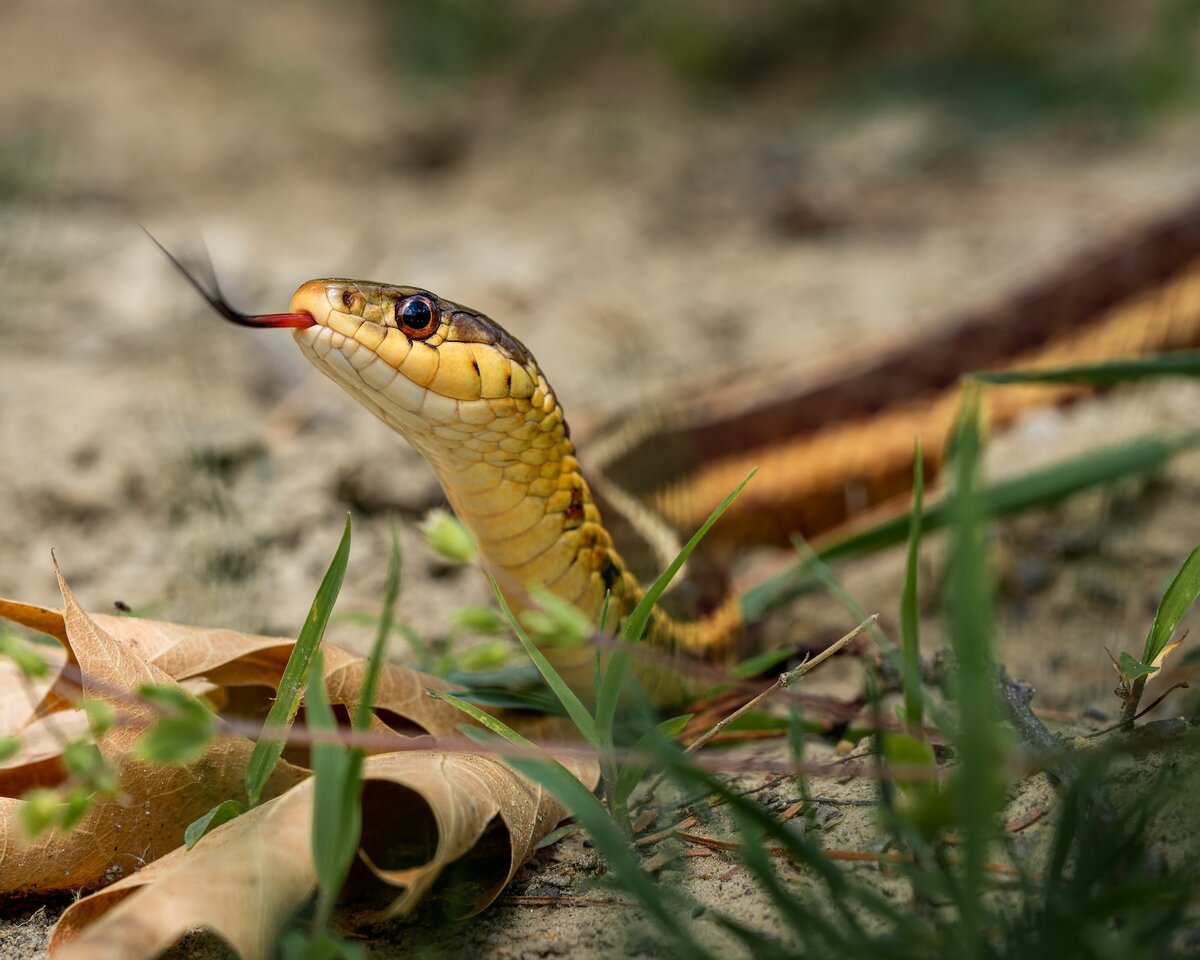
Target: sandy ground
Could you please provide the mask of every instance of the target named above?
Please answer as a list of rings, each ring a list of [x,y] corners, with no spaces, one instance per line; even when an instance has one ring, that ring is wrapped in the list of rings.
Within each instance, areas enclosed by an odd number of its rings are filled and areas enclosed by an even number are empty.
[[[696,103],[665,90],[641,97],[628,80],[580,104],[551,94],[529,102],[487,94],[442,106],[399,81],[366,17],[310,3],[245,10],[236,2],[153,7],[11,0],[0,19],[0,281],[0,594],[56,605],[49,551],[54,547],[80,599],[98,611],[119,601],[160,618],[294,634],[350,509],[356,536],[341,611],[374,611],[386,568],[387,515],[399,514],[407,560],[402,617],[427,637],[445,633],[455,608],[487,599],[479,574],[438,564],[412,523],[442,495],[419,457],[309,368],[286,334],[237,330],[211,318],[137,227],[140,220],[172,240],[201,228],[231,299],[249,310],[282,310],[295,286],[313,276],[355,276],[423,285],[488,312],[528,343],[550,375],[577,431],[699,378],[781,363],[799,378],[945,321],[1200,189],[1200,123],[1184,117],[1132,137],[1089,127],[985,135],[932,108],[907,107],[836,116],[796,109],[783,94],[750,102]],[[1168,576],[1200,538],[1198,459],[1180,459],[1161,479],[1083,498],[1050,513],[1005,524],[997,540],[1003,588],[1001,658],[1040,687],[1039,705],[1095,720],[1116,710],[1104,649],[1135,649]],[[615,906],[533,907],[506,901],[440,943],[446,951],[500,957],[659,952],[648,926]],[[1128,393],[1031,419],[992,448],[994,471],[1008,472],[1141,430],[1195,426],[1200,391],[1177,386]],[[703,901],[765,925],[766,907],[720,856],[674,864]],[[515,896],[575,887],[597,867],[577,839],[544,854],[513,889]],[[846,581],[865,606],[895,620],[902,559],[892,553],[847,568]],[[17,905],[0,931],[4,956],[38,956],[58,904],[27,919],[38,905]],[[828,599],[810,598],[771,633],[792,640],[844,630],[849,617]],[[868,842],[872,824],[860,808],[829,805],[828,843],[849,848]],[[392,957],[425,941],[421,924],[388,930],[371,954]],[[816,688],[845,693],[858,684],[857,665],[835,663]],[[333,638],[352,647],[365,637],[343,624]],[[825,225],[797,224],[795,211],[812,208]],[[44,37],[54,36],[54,70],[45,70]],[[793,784],[766,793],[782,806]],[[929,581],[937,576],[937,546],[930,546]],[[201,956],[208,947],[194,941],[180,955]]]

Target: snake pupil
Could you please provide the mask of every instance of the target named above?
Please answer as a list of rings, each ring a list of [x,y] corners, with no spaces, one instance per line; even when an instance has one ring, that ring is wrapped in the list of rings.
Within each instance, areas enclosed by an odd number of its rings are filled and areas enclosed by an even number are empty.
[[[425,330],[434,320],[434,306],[427,297],[415,296],[407,299],[401,303],[398,314],[403,325],[414,330]]]

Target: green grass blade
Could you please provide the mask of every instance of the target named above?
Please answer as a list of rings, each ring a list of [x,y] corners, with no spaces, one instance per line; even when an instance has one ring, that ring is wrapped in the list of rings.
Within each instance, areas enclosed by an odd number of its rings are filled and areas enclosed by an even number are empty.
[[[600,746],[595,720],[579,698],[533,642],[507,603],[496,581],[491,579],[492,588],[503,615],[538,671],[556,696],[583,737],[598,750]]]
[[[314,801],[311,840],[318,890],[312,928],[318,932],[325,930],[357,849],[361,830],[361,752],[349,749],[340,742],[317,742],[310,753],[314,779]],[[310,730],[336,733],[337,723],[327,696],[323,676],[323,656],[318,648],[313,655],[307,684],[306,719]]]
[[[480,687],[482,688],[467,688],[449,691],[461,699],[485,707],[527,710],[553,715],[566,716],[559,700],[545,689],[524,691],[499,688]]]
[[[382,664],[385,658],[389,638],[394,621],[395,606],[399,595],[403,562],[397,526],[393,518],[390,524],[391,543],[388,568],[385,584],[384,599],[376,633],[371,651],[360,697],[353,719],[353,728],[360,731],[368,729],[371,722],[375,693]]]
[[[652,730],[643,735],[634,746],[630,758],[621,766],[613,792],[616,804],[624,805],[634,789],[645,774],[650,764],[648,757],[652,747],[659,739],[674,740],[683,730],[694,714],[684,714],[661,722]]]
[[[970,387],[965,391],[956,432],[954,522],[949,577],[949,621],[952,647],[956,656],[955,693],[959,722],[956,740],[960,762],[954,785],[954,819],[962,838],[963,881],[964,891],[960,912],[960,928],[964,950],[967,956],[980,956],[986,950],[984,897],[988,844],[997,831],[995,819],[1003,798],[1004,785],[999,775],[1002,759],[998,739],[999,711],[995,702],[995,675],[991,649],[991,630],[994,622],[992,588],[986,544],[987,505],[978,493],[982,454],[980,388]]]
[[[622,630],[622,640],[634,644],[640,640],[650,619],[651,612],[663,593],[694,550],[712,527],[733,502],[757,472],[754,467],[745,478],[722,502],[711,514],[659,577],[654,582],[628,617]]]
[[[685,927],[667,907],[671,890],[653,881],[643,870],[627,839],[619,830],[600,801],[572,774],[557,761],[527,757],[512,757],[505,760],[511,767],[549,791],[568,809],[576,821],[590,836],[598,852],[605,860],[622,888],[635,898],[646,913],[670,939],[673,956],[688,958],[706,958],[712,956],[695,941]]]
[[[442,700],[452,705],[487,729],[514,745],[531,748],[536,745],[509,727],[500,720],[488,714],[474,705],[444,691],[428,690],[428,694],[431,698]]]
[[[1144,664],[1152,664],[1166,646],[1180,621],[1188,612],[1200,594],[1200,545],[1187,558],[1161,598],[1145,644],[1142,660]]]
[[[984,371],[970,374],[971,379],[994,385],[1019,384],[1077,384],[1093,386],[1108,386],[1145,379],[1171,376],[1200,377],[1200,351],[1182,351],[1135,358],[1088,364],[1084,364],[1041,370],[1013,371]]]
[[[361,800],[364,751],[358,748],[347,748],[339,743],[316,743],[311,750],[314,776],[314,805],[312,847],[318,882],[318,892],[313,921],[314,936],[324,936],[339,893],[351,868],[361,837]],[[352,721],[355,730],[368,730],[373,714],[374,696],[393,624],[395,604],[399,594],[402,560],[397,529],[393,521],[391,528],[391,544],[383,604],[360,695]],[[307,718],[310,729],[331,732],[337,730],[337,724],[324,686],[322,653],[319,646],[313,655],[308,677]]]
[[[913,501],[910,521],[905,580],[901,602],[901,641],[905,712],[905,720],[910,730],[920,732],[923,722],[923,704],[919,634],[919,571],[922,524],[924,483],[923,454],[920,439],[916,439],[914,449]]]
[[[207,832],[235,818],[245,812],[245,806],[237,800],[225,800],[191,823],[186,827],[184,836],[186,848],[190,850]]]
[[[756,467],[750,471],[742,482],[717,507],[648,590],[625,621],[621,631],[621,639],[609,658],[597,695],[595,718],[600,742],[611,749],[615,716],[630,664],[630,656],[627,647],[640,641],[648,624],[655,605],[674,577],[707,533],[738,496],[757,471]]]
[[[342,538],[314,599],[307,618],[283,672],[276,698],[265,721],[265,726],[278,729],[290,726],[298,708],[312,658],[323,637],[333,607],[340,591],[347,565],[350,546],[351,524],[348,515]],[[245,780],[249,806],[254,807],[260,800],[263,789],[282,753],[284,744],[280,739],[259,738],[247,765]]]
[[[979,491],[979,498],[989,516],[1003,516],[1049,505],[1088,489],[1159,469],[1181,452],[1200,445],[1200,430],[1177,437],[1149,437],[1100,450],[1014,478],[990,485]],[[741,600],[742,613],[747,622],[753,622],[822,585],[803,561],[745,592]],[[888,520],[825,545],[817,551],[826,563],[875,552],[905,541],[911,524],[909,515]],[[955,498],[951,495],[924,509],[922,520],[923,534],[945,527],[953,514]]]

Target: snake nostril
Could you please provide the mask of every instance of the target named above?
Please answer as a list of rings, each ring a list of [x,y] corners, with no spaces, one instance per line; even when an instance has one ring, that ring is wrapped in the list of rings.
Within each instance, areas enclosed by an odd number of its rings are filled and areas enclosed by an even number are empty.
[[[343,308],[346,312],[355,316],[362,316],[366,307],[366,301],[361,291],[352,286],[343,288],[339,298]]]

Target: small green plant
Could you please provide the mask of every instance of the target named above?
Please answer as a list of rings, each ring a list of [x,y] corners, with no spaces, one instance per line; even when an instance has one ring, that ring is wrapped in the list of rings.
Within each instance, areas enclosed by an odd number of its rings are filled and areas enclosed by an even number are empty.
[[[1124,703],[1122,713],[1122,722],[1126,727],[1134,722],[1145,685],[1149,676],[1158,671],[1164,661],[1182,642],[1182,638],[1172,641],[1172,637],[1179,623],[1200,595],[1200,545],[1187,558],[1161,598],[1139,661],[1123,651],[1115,664],[1120,678],[1119,694]]]
[[[103,735],[105,727],[94,725],[88,735],[68,740],[63,743],[61,757],[67,776],[65,783],[53,788],[36,788],[25,793],[22,798],[26,802],[21,811],[21,824],[26,836],[32,838],[47,830],[71,831],[85,818],[97,796],[116,796],[119,791],[119,773],[115,766],[104,758],[95,745],[94,738]]]
[[[0,657],[4,657],[12,661],[21,675],[26,681],[41,679],[49,673],[49,665],[30,645],[8,630],[0,629]]]
[[[484,687],[509,681],[516,685],[531,678],[527,672],[509,670],[519,652],[511,642],[498,638],[479,642],[462,649],[458,644],[464,634],[500,635],[509,629],[502,617],[492,608],[466,605],[453,613],[450,631],[432,638],[425,638],[406,623],[389,620],[388,630],[400,635],[413,653],[418,669],[474,687]],[[460,565],[471,563],[477,558],[477,547],[471,534],[457,518],[443,509],[434,509],[425,516],[420,529],[431,549],[445,562]],[[560,624],[546,612],[540,610],[526,612],[526,623],[541,640],[543,636],[562,637],[565,633]],[[542,700],[525,701],[511,690],[503,694],[504,703],[484,692],[479,700],[499,706],[547,706]],[[380,617],[362,613],[338,614],[339,621],[380,629]],[[550,595],[544,608],[562,618],[579,616],[575,609]],[[392,520],[393,540],[399,535]]]
[[[312,731],[328,736],[313,743],[311,757],[314,780],[314,803],[311,840],[318,890],[308,931],[296,928],[284,934],[281,951],[286,960],[356,960],[364,956],[362,947],[332,935],[328,926],[358,849],[362,830],[361,801],[365,752],[361,747],[347,745],[337,737],[339,727],[327,695],[323,672],[323,654],[319,647],[313,654],[305,698],[307,727]],[[351,719],[352,729],[361,734],[371,726],[375,693],[386,654],[400,588],[402,564],[398,533],[393,523],[384,598],[360,696]],[[330,607],[336,597],[336,590],[329,600]]]
[[[137,696],[143,701],[157,707],[158,713],[156,721],[139,739],[133,750],[133,758],[151,763],[186,765],[193,763],[202,756],[216,732],[216,716],[210,708],[181,687],[151,684],[141,684],[137,690]]]
[[[467,564],[474,560],[478,552],[476,544],[472,535],[457,517],[443,509],[434,509],[427,514],[419,527],[431,549],[446,561],[456,564]]]

